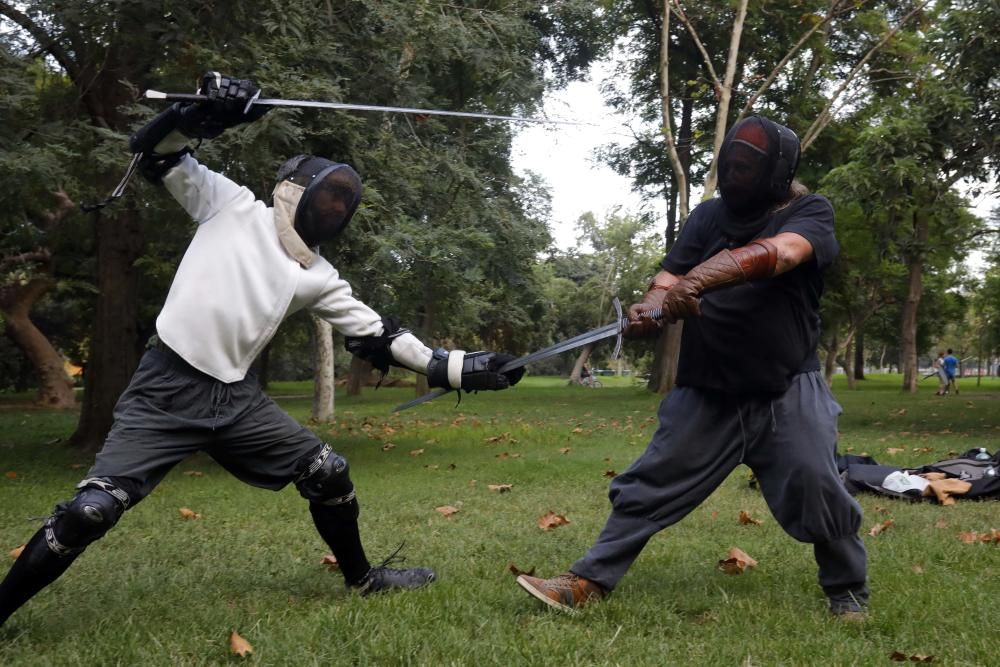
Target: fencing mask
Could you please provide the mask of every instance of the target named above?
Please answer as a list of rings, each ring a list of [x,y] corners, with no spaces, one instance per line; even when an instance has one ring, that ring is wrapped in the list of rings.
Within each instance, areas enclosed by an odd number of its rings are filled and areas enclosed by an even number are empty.
[[[720,193],[727,208],[737,217],[746,218],[759,216],[775,204],[787,200],[790,186],[798,165],[800,153],[800,141],[792,130],[761,116],[751,116],[736,123],[727,134],[720,151],[718,164]]]
[[[285,162],[277,172],[278,188],[285,180],[304,188],[295,209],[293,225],[296,232],[307,246],[313,247],[333,239],[343,231],[360,203],[362,188],[360,176],[348,165],[309,155],[299,155]]]

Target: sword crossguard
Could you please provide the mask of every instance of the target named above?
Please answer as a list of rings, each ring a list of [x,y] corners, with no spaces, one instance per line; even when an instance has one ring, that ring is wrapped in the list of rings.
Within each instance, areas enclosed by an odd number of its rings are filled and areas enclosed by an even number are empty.
[[[623,341],[623,332],[628,323],[627,319],[623,315],[622,305],[618,297],[616,295],[613,300],[613,305],[615,309],[617,321],[620,323],[619,330],[616,339],[615,346],[611,355],[611,360],[617,360],[619,357],[621,352]]]

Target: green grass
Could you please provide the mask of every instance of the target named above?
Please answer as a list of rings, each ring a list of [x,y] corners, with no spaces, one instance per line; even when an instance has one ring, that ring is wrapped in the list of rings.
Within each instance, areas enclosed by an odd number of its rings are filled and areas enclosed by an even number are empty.
[[[828,619],[809,547],[784,535],[741,467],[700,509],[652,540],[613,596],[573,617],[549,611],[518,588],[506,569],[508,562],[547,575],[561,572],[589,547],[608,513],[606,470],[622,471],[645,447],[658,399],[626,379],[602,378],[602,389],[568,388],[557,378],[528,378],[514,391],[466,396],[457,408],[451,396],[393,416],[390,407],[413,396],[413,389],[381,389],[353,399],[337,395],[337,424],[315,428],[349,459],[361,502],[363,535],[373,561],[405,541],[409,564],[434,566],[441,580],[425,590],[370,599],[358,599],[318,563],[327,550],[312,528],[304,501],[290,488],[276,494],[244,486],[203,456],[185,462],[62,577],[0,628],[0,665],[195,665],[241,663],[267,665],[888,665],[891,652],[932,655],[942,665],[996,665],[996,622],[1000,594],[1000,546],[961,544],[958,531],[1000,529],[1000,504],[959,500],[952,508],[863,496],[864,530],[891,517],[896,523],[880,537],[867,537],[873,595],[871,620],[859,626]],[[839,379],[834,391],[843,406],[841,447],[900,465],[927,463],[974,446],[1000,449],[1000,381],[963,381],[961,396],[935,397],[930,385],[916,397],[900,393],[898,376],[871,378],[851,393]],[[0,507],[0,558],[28,538],[56,502],[69,497],[90,458],[63,446],[77,416],[27,409],[21,403],[0,408],[0,475]],[[759,559],[759,568],[736,578],[714,568],[732,545]],[[256,652],[244,659],[228,654],[227,637],[233,629],[252,642]],[[548,533],[536,528],[536,518],[552,509],[572,522]],[[294,417],[307,418],[309,399],[281,400]],[[307,395],[307,384],[278,384],[272,394]],[[740,509],[765,520],[759,528],[738,525]],[[180,506],[202,513],[198,521],[180,519]],[[434,510],[443,504],[461,508],[449,519]],[[489,492],[493,483],[513,483],[511,493]]]

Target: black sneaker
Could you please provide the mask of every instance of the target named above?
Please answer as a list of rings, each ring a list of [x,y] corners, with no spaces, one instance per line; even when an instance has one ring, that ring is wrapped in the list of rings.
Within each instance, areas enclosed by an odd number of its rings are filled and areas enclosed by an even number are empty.
[[[389,567],[389,565],[403,562],[406,557],[397,555],[403,547],[402,543],[393,553],[380,564],[371,568],[362,581],[352,587],[357,589],[360,596],[366,596],[377,593],[397,589],[415,589],[426,585],[436,580],[436,574],[431,568],[422,568],[398,569]]]
[[[834,616],[846,620],[863,620],[867,618],[868,604],[868,591],[861,589],[852,591],[850,590],[829,596],[829,612]]]

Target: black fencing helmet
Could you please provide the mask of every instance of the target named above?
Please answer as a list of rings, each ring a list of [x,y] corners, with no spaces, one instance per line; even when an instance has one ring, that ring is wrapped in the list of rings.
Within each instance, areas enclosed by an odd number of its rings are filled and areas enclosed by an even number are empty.
[[[751,116],[736,123],[727,134],[720,151],[718,164],[719,187],[723,201],[732,213],[740,217],[755,217],[762,214],[774,204],[788,200],[789,189],[797,169],[800,155],[800,143],[796,134],[790,129],[761,116]]]
[[[308,246],[313,247],[333,239],[341,233],[351,219],[361,200],[362,185],[359,175],[348,165],[309,155],[300,155],[286,161],[278,171],[278,182],[286,180],[304,187],[304,192],[296,208],[293,224],[297,233]]]

